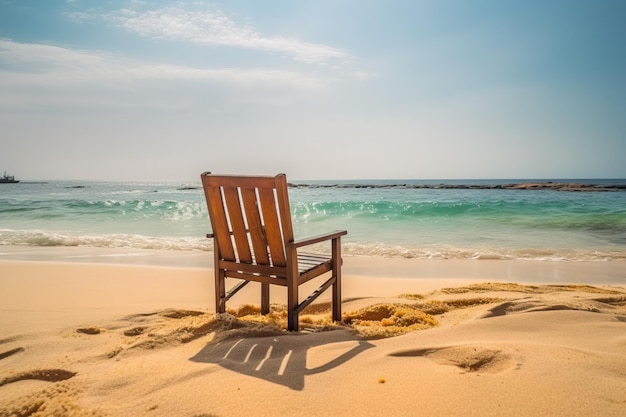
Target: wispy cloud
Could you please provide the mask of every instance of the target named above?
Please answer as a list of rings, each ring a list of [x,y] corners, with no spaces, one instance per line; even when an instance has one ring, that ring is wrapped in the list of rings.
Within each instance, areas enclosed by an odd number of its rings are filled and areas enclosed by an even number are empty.
[[[30,72],[54,74],[82,72],[87,79],[104,74],[109,74],[111,78],[126,79],[201,79],[223,81],[230,81],[234,83],[272,82],[277,83],[289,83],[304,89],[314,89],[320,87],[321,81],[316,77],[308,74],[290,71],[265,69],[239,69],[235,68],[205,69],[174,65],[148,64],[115,56],[111,54],[102,52],[82,51],[53,45],[41,44],[18,43],[8,39],[0,39],[0,64],[6,68],[19,67],[19,71],[26,74]]]
[[[160,91],[167,91],[177,84],[181,101],[193,102],[207,99],[201,96],[214,91],[230,91],[231,101],[247,96],[257,95],[254,101],[283,102],[327,90],[327,81],[312,74],[299,72],[269,69],[246,69],[228,68],[208,69],[177,65],[152,64],[113,55],[109,53],[78,50],[54,45],[21,43],[6,39],[0,39],[0,88],[6,93],[0,100],[0,106],[13,106],[18,103],[11,101],[10,95],[22,96],[30,101],[45,100],[52,93],[61,93],[66,96],[89,94],[95,101],[101,96],[107,96],[113,91],[128,93],[132,91],[138,98],[141,92],[153,96]]]
[[[15,42],[9,39],[0,39],[0,68],[12,69],[29,72],[43,72],[58,71],[63,68],[76,70],[80,69],[95,68],[101,66],[109,58],[106,54],[88,53],[57,46],[45,44]]]
[[[35,104],[66,102],[107,103],[111,105],[172,106],[188,107],[200,103],[215,103],[215,107],[245,104],[285,104],[320,96],[331,91],[339,81],[352,79],[361,80],[371,77],[366,72],[355,68],[356,59],[343,49],[285,36],[266,36],[251,26],[238,24],[222,12],[204,3],[190,3],[180,2],[173,6],[156,8],[145,2],[132,0],[125,8],[105,9],[110,3],[93,8],[83,8],[79,2],[72,3],[66,16],[87,26],[96,21],[103,21],[142,37],[182,42],[203,47],[233,48],[253,52],[254,58],[234,66],[220,65],[219,59],[201,63],[166,63],[155,57],[150,61],[131,58],[132,50],[126,55],[100,50],[78,49],[72,46],[46,43],[23,43],[0,38],[0,88],[4,93],[0,98],[0,107],[12,109]],[[263,53],[288,58],[287,60],[263,60]]]
[[[252,27],[238,24],[220,11],[200,10],[190,10],[177,6],[173,6],[151,10],[141,10],[137,7],[126,8],[99,14],[98,17],[114,23],[142,36],[151,38],[184,41],[196,44],[212,46],[226,46],[281,54],[300,62],[311,64],[321,64],[340,65],[353,59],[348,52],[342,49],[326,45],[309,42],[291,37],[263,35]],[[70,15],[75,19],[84,19],[95,16],[82,12],[77,12]]]

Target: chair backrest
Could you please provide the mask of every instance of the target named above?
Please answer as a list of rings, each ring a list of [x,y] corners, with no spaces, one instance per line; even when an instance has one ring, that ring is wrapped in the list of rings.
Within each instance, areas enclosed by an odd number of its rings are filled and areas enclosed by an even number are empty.
[[[219,257],[224,260],[250,264],[254,262],[261,265],[286,266],[285,243],[294,239],[288,196],[286,174],[279,174],[273,177],[249,176],[215,175],[208,172],[201,176],[214,236],[219,247]]]

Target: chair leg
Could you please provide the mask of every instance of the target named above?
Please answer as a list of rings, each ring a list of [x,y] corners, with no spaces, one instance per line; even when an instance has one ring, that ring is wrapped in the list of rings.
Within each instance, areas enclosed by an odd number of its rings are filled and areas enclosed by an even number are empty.
[[[287,287],[288,293],[287,313],[288,317],[288,331],[299,331],[299,316],[296,310],[298,303],[299,298],[297,281],[294,280],[289,283]]]
[[[224,313],[226,309],[226,301],[225,274],[223,270],[219,269],[219,247],[218,242],[216,236],[213,239],[213,256],[214,266],[215,294],[215,299],[216,313]]]
[[[269,313],[270,311],[270,284],[262,283],[261,286],[261,314],[265,315]]]
[[[340,277],[338,276],[335,283],[332,288],[333,297],[332,306],[332,320],[339,323],[342,319],[341,296],[341,286]]]
[[[226,296],[224,271],[220,270],[215,270],[215,295],[216,309],[216,313],[224,313],[226,310],[226,304],[225,300]]]
[[[297,253],[295,249],[291,248],[287,252],[287,299],[288,331],[299,331],[299,322],[298,318],[299,314],[295,311],[299,303],[299,277],[297,261]]]
[[[332,272],[335,279],[332,289],[332,317],[333,321],[340,322],[342,319],[341,298],[342,300],[341,285],[341,270],[342,264],[340,239],[332,239]]]

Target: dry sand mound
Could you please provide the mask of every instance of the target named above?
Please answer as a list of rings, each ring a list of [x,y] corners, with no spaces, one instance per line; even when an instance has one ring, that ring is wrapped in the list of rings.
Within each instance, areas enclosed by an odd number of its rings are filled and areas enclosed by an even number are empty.
[[[441,365],[452,365],[468,372],[495,373],[516,367],[517,363],[513,355],[508,352],[496,349],[479,346],[453,346],[449,347],[430,348],[411,350],[407,350],[394,353],[390,356],[405,357],[426,357]]]

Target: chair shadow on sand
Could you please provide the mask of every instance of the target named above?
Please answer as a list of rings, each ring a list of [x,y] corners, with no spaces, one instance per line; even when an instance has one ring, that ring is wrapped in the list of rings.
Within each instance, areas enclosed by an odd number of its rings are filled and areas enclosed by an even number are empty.
[[[196,362],[213,363],[227,369],[288,387],[294,390],[303,390],[305,383],[305,376],[326,372],[346,362],[373,345],[344,330],[334,330],[305,334],[297,334],[252,338],[234,338],[215,343],[210,343],[189,360]],[[307,368],[307,353],[310,349],[319,348],[325,350],[316,356],[326,360],[320,364],[310,364],[311,368]]]

